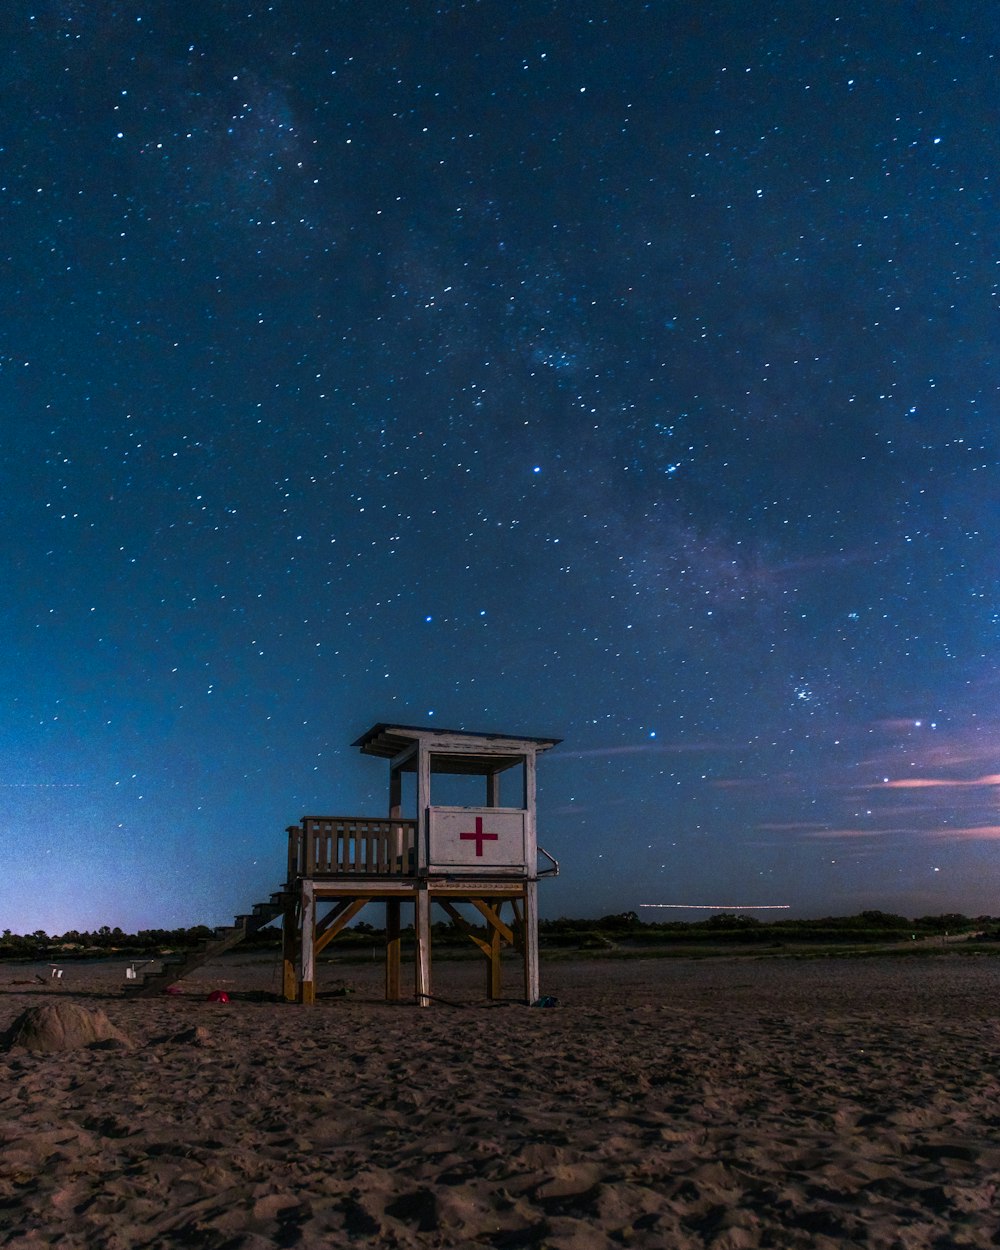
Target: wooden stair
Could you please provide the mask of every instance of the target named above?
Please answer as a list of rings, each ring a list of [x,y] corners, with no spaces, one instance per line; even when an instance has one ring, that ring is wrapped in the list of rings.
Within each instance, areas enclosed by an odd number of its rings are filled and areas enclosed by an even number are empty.
[[[271,894],[269,901],[254,904],[251,912],[236,916],[234,925],[217,927],[212,937],[203,940],[191,950],[176,953],[164,958],[159,969],[148,972],[138,984],[126,986],[126,993],[135,997],[148,997],[162,992],[214,957],[232,948],[283,913],[290,894],[286,886]]]

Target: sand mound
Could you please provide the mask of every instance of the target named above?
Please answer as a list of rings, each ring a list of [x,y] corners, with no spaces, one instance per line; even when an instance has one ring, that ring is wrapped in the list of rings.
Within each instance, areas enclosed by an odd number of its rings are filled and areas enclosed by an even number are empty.
[[[71,1002],[61,1002],[29,1008],[18,1017],[0,1040],[0,1047],[6,1050],[21,1048],[44,1053],[52,1053],[103,1044],[127,1047],[131,1045],[129,1039],[114,1026],[103,1011],[86,1009]]]
[[[211,1040],[209,1032],[202,1025],[196,1025],[182,1030],[163,1039],[158,1039],[173,1045],[188,1045],[203,1047],[210,1045]]]

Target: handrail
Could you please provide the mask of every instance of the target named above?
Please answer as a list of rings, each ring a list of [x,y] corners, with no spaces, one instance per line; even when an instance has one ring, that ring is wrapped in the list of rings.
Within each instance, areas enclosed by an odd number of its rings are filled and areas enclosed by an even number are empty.
[[[559,865],[557,860],[542,847],[538,845],[537,849],[539,854],[544,856],[550,863],[551,867],[539,870],[537,875],[540,877],[559,874]]]
[[[406,877],[415,875],[416,820],[399,818],[372,818],[359,816],[303,817],[300,825],[289,827],[289,868],[293,875],[311,877],[318,875],[372,875]]]

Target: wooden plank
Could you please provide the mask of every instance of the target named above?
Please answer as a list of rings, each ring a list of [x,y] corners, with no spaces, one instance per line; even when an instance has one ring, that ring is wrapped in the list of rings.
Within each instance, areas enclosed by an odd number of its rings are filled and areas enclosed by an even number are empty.
[[[366,822],[363,832],[363,836],[359,838],[359,849],[363,846],[364,873],[369,874],[376,872],[378,827],[377,822]]]
[[[356,897],[361,891],[372,900],[398,897],[404,900],[412,900],[421,883],[412,876],[406,877],[395,874],[384,877],[374,877],[361,881],[355,877],[336,874],[314,879],[317,900]],[[472,896],[491,901],[509,901],[522,898],[525,884],[523,880],[477,879],[443,879],[433,878],[426,881],[433,902],[448,898],[458,901],[468,901]]]
[[[322,865],[324,871],[329,871],[336,865],[337,847],[337,826],[332,822],[322,822],[318,828],[319,835],[317,853],[316,851],[317,863]]]
[[[390,762],[389,805],[389,823],[386,830],[384,873],[404,872],[406,866],[403,858],[402,837],[402,829],[399,823],[402,811],[402,778],[401,765],[394,760]],[[403,754],[410,755],[416,747],[411,747]],[[398,984],[394,1000],[399,997]]]
[[[523,912],[520,905],[520,900],[516,899],[510,899],[513,913],[513,921],[511,926],[513,934],[513,943],[516,949],[520,951],[523,956],[525,946],[524,939],[524,931]]]
[[[415,894],[415,991],[417,1007],[429,1007],[432,990],[431,983],[431,943],[430,920],[430,896],[425,882],[418,882]]]
[[[418,822],[414,821],[405,825],[401,825],[399,834],[401,847],[400,868],[402,875],[411,878],[416,875],[417,848],[418,834]]]
[[[391,825],[388,840],[388,873],[402,875],[407,871],[406,848],[406,840],[403,827],[398,821],[393,821]]]
[[[355,877],[336,875],[315,879],[316,898],[328,901],[336,898],[355,897],[362,888],[364,893],[371,900],[397,897],[407,901],[413,899],[417,884],[413,878],[392,877],[380,878],[372,878],[361,883]],[[460,893],[463,897],[469,892],[465,890]]]
[[[325,872],[329,870],[329,857],[327,847],[327,822],[320,820],[310,820],[306,823],[307,851],[307,858],[311,867],[307,875],[312,876],[319,872]]]
[[[415,840],[416,848],[415,862],[417,875],[421,875],[427,869],[427,833],[428,811],[431,801],[430,783],[431,785],[430,756],[425,741],[419,741],[417,777],[417,800],[418,826]]]
[[[490,941],[487,956],[486,981],[486,996],[488,1000],[493,1001],[501,998],[502,988],[502,973],[500,956],[501,950],[501,939],[499,911],[500,904],[498,903],[496,921],[490,932]]]
[[[420,743],[435,753],[449,753],[474,757],[485,755],[507,757],[515,757],[527,751],[537,752],[540,743],[536,740],[501,735],[452,734],[435,730],[430,732],[431,736],[420,738]]]
[[[303,829],[298,825],[287,827],[288,841],[287,866],[286,884],[291,885],[300,874],[303,866],[301,857],[303,836]]]
[[[295,1002],[298,997],[298,989],[296,971],[298,955],[298,892],[289,888],[283,913],[282,928],[282,986],[284,999],[288,1002]]]
[[[320,851],[317,855],[318,863],[321,857],[324,871],[330,871],[335,868],[337,861],[337,827],[335,822],[324,822],[321,826],[321,832]]]
[[[413,742],[402,750],[390,760],[390,775],[395,774],[397,777],[405,767],[412,763],[413,757],[417,754],[418,748],[417,742]]]
[[[401,968],[400,899],[386,899],[386,1001],[399,1001],[401,997],[401,987],[400,972]]]
[[[388,827],[386,822],[380,820],[374,825],[371,847],[370,873],[377,875],[382,875],[386,861],[385,849],[384,850]]]
[[[352,832],[355,827],[355,822],[347,820],[339,822],[338,830],[339,838],[339,857],[337,861],[340,873],[348,873],[351,869],[351,846]]]
[[[302,884],[302,901],[300,919],[301,973],[299,987],[299,1001],[305,1005],[312,1005],[315,1001],[315,900],[312,882],[306,879]]]
[[[389,808],[388,814],[390,818],[402,816],[402,775],[399,766],[394,759],[390,764],[389,793]],[[414,749],[410,748],[407,754]]]
[[[303,823],[305,834],[305,851],[304,874],[307,878],[313,876],[316,870],[315,847],[315,838],[313,834],[313,822],[307,819]]]
[[[537,880],[532,880],[525,883],[523,932],[524,954],[525,997],[529,1006],[537,1001],[540,995],[540,981],[538,941]]]
[[[537,833],[536,810],[536,752],[527,752],[524,758],[524,807],[526,813],[524,839],[525,861],[527,869],[526,875],[530,879],[537,879]]]

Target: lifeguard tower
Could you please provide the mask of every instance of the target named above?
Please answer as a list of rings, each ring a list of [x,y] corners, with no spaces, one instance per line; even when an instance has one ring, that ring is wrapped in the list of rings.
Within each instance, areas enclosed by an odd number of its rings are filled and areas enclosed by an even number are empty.
[[[315,999],[315,958],[369,902],[385,902],[385,985],[387,1000],[401,999],[401,911],[404,904],[413,905],[415,994],[418,1006],[431,1002],[431,906],[436,903],[480,948],[486,959],[486,992],[493,999],[501,994],[501,948],[516,945],[523,957],[525,999],[530,1003],[539,997],[537,890],[539,878],[558,873],[558,863],[536,844],[536,758],[560,739],[477,733],[377,723],[353,744],[363,753],[389,761],[388,818],[306,817],[289,829],[288,885],[283,920],[284,991],[286,998],[310,1004]],[[481,805],[436,804],[437,777],[480,778],[483,784]],[[456,908],[469,903],[486,922],[486,938]],[[509,791],[501,798],[501,781],[507,773]],[[319,909],[326,902],[333,905],[320,920]],[[404,801],[404,789],[410,790],[411,806]],[[501,913],[510,904],[509,922]]]
[[[308,816],[289,828],[286,885],[192,950],[168,957],[128,990],[140,996],[158,993],[281,915],[283,926],[283,991],[285,999],[311,1005],[316,999],[316,957],[369,902],[385,902],[385,989],[387,1000],[401,1000],[401,922],[403,905],[413,906],[415,1000],[422,1007],[431,1003],[431,907],[436,903],[479,948],[486,959],[486,995],[493,999],[501,994],[501,949],[514,945],[523,957],[524,997],[531,1004],[539,998],[537,887],[540,878],[558,873],[558,862],[536,844],[536,759],[561,739],[479,733],[378,723],[353,743],[363,753],[389,762],[388,814],[384,819],[355,816]],[[457,909],[469,904],[485,923],[485,935]],[[480,802],[459,805],[452,800],[479,796]]]

